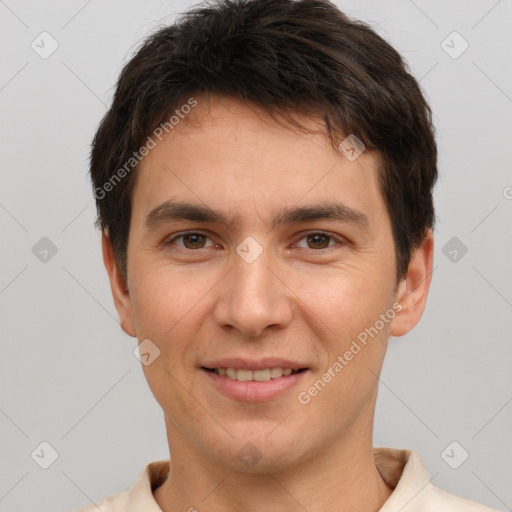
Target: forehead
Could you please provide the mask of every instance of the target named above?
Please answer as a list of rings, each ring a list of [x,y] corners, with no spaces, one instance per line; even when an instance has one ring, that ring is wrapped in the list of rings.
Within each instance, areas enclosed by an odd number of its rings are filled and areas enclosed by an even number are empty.
[[[196,106],[186,115],[182,115],[180,119],[173,115],[176,124],[166,138],[170,142],[173,138],[178,143],[186,141],[193,144],[206,138],[211,142],[219,144],[232,151],[238,148],[246,153],[253,149],[254,153],[261,149],[271,151],[278,146],[295,146],[298,152],[301,146],[306,145],[312,149],[315,145],[318,150],[328,153],[340,154],[338,149],[333,147],[327,137],[325,122],[320,116],[288,111],[276,111],[274,117],[262,107],[225,96],[199,95],[196,100]],[[293,158],[293,154],[289,154],[289,159]],[[297,125],[291,124],[292,119]]]
[[[133,199],[133,206],[138,209],[142,206],[145,213],[159,204],[172,198],[191,200],[234,214],[244,212],[251,204],[252,210],[265,211],[274,214],[280,207],[319,201],[342,202],[350,206],[366,209],[369,218],[382,211],[383,201],[378,185],[378,172],[379,160],[376,154],[365,151],[355,160],[348,159],[344,153],[333,147],[326,135],[322,119],[297,115],[297,120],[308,132],[278,122],[260,109],[230,98],[208,98],[199,96],[195,107],[186,115],[164,136],[141,162]]]

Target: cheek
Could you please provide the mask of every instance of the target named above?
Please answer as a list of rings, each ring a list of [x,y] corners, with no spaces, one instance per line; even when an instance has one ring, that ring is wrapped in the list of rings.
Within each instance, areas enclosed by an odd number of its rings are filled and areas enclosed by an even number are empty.
[[[352,266],[345,268],[331,269],[328,273],[322,272],[301,275],[296,287],[297,295],[307,307],[325,323],[336,334],[346,340],[346,334],[355,334],[354,330],[360,329],[374,323],[381,313],[385,312],[392,302],[392,294],[393,286],[389,276],[380,274],[378,270]]]
[[[191,391],[188,378],[193,364],[195,346],[193,341],[204,322],[207,295],[209,281],[198,278],[191,279],[189,273],[181,270],[162,267],[146,270],[137,275],[137,286],[132,301],[134,309],[138,340],[150,339],[160,350],[158,357],[149,365],[143,365],[143,370],[150,389],[158,402],[165,411],[174,411],[178,414],[186,414],[188,395]]]
[[[316,334],[322,345],[320,349],[327,356],[323,358],[321,371],[326,380],[332,381],[327,387],[331,390],[325,393],[317,403],[327,407],[332,399],[342,407],[352,406],[358,407],[374,392],[376,376],[380,371],[385,354],[390,323],[394,314],[385,316],[385,322],[380,317],[392,308],[391,281],[384,277],[377,278],[375,274],[370,274],[361,270],[352,268],[350,272],[333,274],[330,279],[325,281],[318,279],[303,284],[302,293],[309,296],[308,304],[311,308],[309,315],[313,322],[317,316],[322,322],[315,322],[320,330]]]
[[[182,323],[191,323],[201,310],[201,298],[205,296],[213,284],[208,278],[204,279],[196,275],[192,277],[189,269],[181,268],[171,268],[167,265],[152,269],[148,266],[134,276],[138,284],[132,296],[132,301],[138,336],[155,337],[164,340]]]
[[[204,338],[204,331],[210,331],[213,327],[210,321],[216,286],[221,278],[215,272],[203,273],[194,272],[184,267],[171,267],[166,265],[157,268],[140,272],[137,277],[139,284],[132,299],[137,336],[140,341],[150,339],[160,350],[158,358],[153,365],[143,367],[149,384],[155,395],[159,395],[158,388],[166,381],[161,399],[166,399],[165,392],[169,385],[179,387],[178,382],[186,386],[187,378],[194,366],[197,358],[198,340]],[[179,380],[175,383],[172,378],[167,372]]]
[[[393,303],[388,279],[371,279],[367,274],[355,273],[342,279],[332,280],[331,285],[320,293],[316,287],[316,294],[311,293],[311,304],[315,304],[313,312],[322,320],[322,332],[316,333],[327,356],[322,362],[322,367],[312,393],[318,393],[315,403],[321,413],[329,415],[336,421],[340,414],[350,416],[372,402],[376,387],[376,380],[381,368],[385,355],[390,324],[395,312],[392,307]]]

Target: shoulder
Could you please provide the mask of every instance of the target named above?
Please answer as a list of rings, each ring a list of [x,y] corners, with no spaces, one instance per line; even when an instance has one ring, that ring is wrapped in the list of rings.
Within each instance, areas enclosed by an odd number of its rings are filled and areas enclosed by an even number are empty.
[[[493,509],[481,504],[458,496],[448,492],[438,487],[432,486],[429,491],[428,496],[428,503],[426,503],[425,512],[497,512],[496,509]]]
[[[383,479],[394,491],[379,512],[497,512],[497,510],[455,495],[433,485],[429,473],[418,455],[410,450],[400,450],[388,448],[374,448],[374,459],[377,467]]]
[[[102,512],[126,512],[128,509],[128,491],[118,493],[114,494],[106,498],[100,502],[93,504],[77,510],[74,512],[98,512],[99,509]]]
[[[144,512],[162,512],[154,498],[153,491],[164,482],[168,475],[170,470],[170,460],[159,460],[147,464],[128,490],[111,495],[103,500],[74,511],[75,512],[125,512],[129,511]]]

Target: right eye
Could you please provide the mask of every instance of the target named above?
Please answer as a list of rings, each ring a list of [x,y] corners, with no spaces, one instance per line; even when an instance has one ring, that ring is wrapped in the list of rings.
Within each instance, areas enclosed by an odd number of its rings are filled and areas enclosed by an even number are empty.
[[[168,243],[177,245],[186,249],[193,250],[201,249],[215,245],[207,236],[201,233],[195,232],[186,232],[178,235],[171,239]]]

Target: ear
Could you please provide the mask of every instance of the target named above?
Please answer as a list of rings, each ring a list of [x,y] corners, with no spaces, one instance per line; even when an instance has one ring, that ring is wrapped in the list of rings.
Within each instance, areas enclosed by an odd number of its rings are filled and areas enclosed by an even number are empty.
[[[419,321],[424,311],[431,282],[433,265],[433,261],[434,239],[432,231],[429,229],[422,243],[413,253],[408,268],[406,277],[400,282],[396,297],[396,302],[402,306],[395,317],[392,321],[390,327],[390,336],[401,336],[407,333],[415,327]]]
[[[136,337],[136,332],[133,320],[132,311],[132,306],[130,294],[127,286],[126,281],[120,272],[115,259],[112,245],[107,233],[103,230],[102,237],[102,243],[103,259],[105,267],[109,276],[114,303],[120,319],[120,324],[123,331],[130,336]]]

